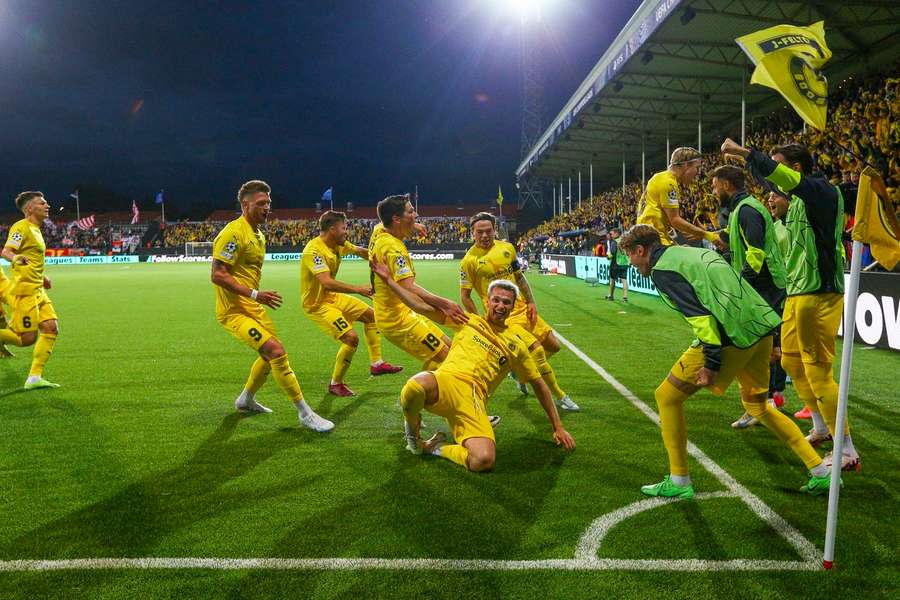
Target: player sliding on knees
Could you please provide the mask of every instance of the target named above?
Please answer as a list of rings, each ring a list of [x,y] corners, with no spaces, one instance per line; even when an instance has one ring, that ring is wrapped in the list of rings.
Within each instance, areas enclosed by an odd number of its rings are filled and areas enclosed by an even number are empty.
[[[39,227],[48,216],[49,205],[41,192],[27,191],[19,194],[15,201],[16,207],[25,215],[10,227],[8,238],[0,254],[12,264],[12,284],[8,291],[12,315],[8,328],[0,330],[0,342],[20,346],[35,345],[30,372],[23,389],[58,388],[59,384],[49,382],[43,378],[43,369],[50,357],[58,335],[58,321],[53,305],[45,291],[51,288],[51,280],[44,275],[45,244]]]
[[[328,390],[332,394],[344,397],[353,396],[354,392],[345,384],[344,379],[359,344],[359,337],[353,329],[353,322],[360,321],[364,324],[364,335],[370,361],[370,374],[375,376],[400,372],[402,368],[382,361],[381,336],[376,326],[374,312],[367,304],[347,294],[358,294],[369,298],[374,292],[370,285],[358,286],[335,280],[343,256],[354,254],[367,260],[369,256],[368,250],[354,245],[347,240],[347,227],[346,216],[341,212],[327,211],[319,218],[320,235],[308,242],[303,250],[301,265],[302,306],[304,311],[317,326],[340,344]]]
[[[547,386],[544,382],[530,353],[540,343],[521,326],[505,324],[514,307],[520,290],[509,280],[496,280],[489,285],[486,315],[469,314],[463,325],[449,320],[446,315],[422,301],[417,295],[394,281],[387,265],[372,261],[371,266],[376,275],[411,309],[456,330],[448,355],[436,369],[422,372],[409,379],[402,389],[400,399],[405,421],[406,448],[415,454],[425,452],[448,459],[472,471],[485,471],[493,468],[496,456],[495,436],[486,409],[487,400],[511,368],[518,373],[520,380],[530,383],[552,426],[554,442],[570,450],[575,448],[575,441],[563,427]],[[420,438],[421,416],[422,409],[444,418],[449,424],[453,438],[452,444],[443,433],[438,433],[425,443]]]
[[[830,474],[828,468],[795,423],[767,402],[769,382],[769,362],[773,346],[772,331],[782,321],[771,307],[748,282],[714,251],[681,246],[663,246],[657,231],[649,225],[638,224],[622,235],[619,245],[642,275],[650,277],[664,301],[682,314],[691,326],[698,341],[684,352],[655,392],[664,444],[668,453],[670,472],[660,483],[641,487],[642,493],[651,496],[691,498],[694,494],[687,463],[687,435],[683,406],[686,399],[705,386],[718,396],[724,394],[733,379],[738,379],[742,403],[749,414],[757,419],[795,453],[810,471],[811,478],[799,491],[815,495],[827,493],[830,485]]]
[[[519,325],[541,342],[533,348],[532,355],[545,382],[555,398],[557,406],[567,411],[579,411],[579,407],[558,384],[554,371],[547,359],[560,350],[561,346],[549,325],[539,316],[533,294],[516,256],[515,247],[507,241],[496,239],[496,218],[489,213],[481,212],[473,216],[470,221],[474,243],[460,262],[460,292],[462,304],[470,313],[479,314],[471,295],[474,288],[485,308],[488,304],[488,288],[490,283],[498,279],[514,278],[520,292],[517,296],[515,306],[506,321],[508,325]],[[527,387],[519,382],[520,391],[527,394]]]
[[[274,324],[264,307],[276,309],[282,305],[282,299],[278,292],[258,290],[265,253],[265,237],[261,229],[271,209],[270,188],[264,181],[251,180],[242,185],[238,193],[242,215],[226,225],[214,240],[211,279],[216,291],[216,318],[227,331],[259,353],[243,390],[234,403],[237,410],[248,412],[269,413],[273,411],[255,401],[255,394],[261,388],[270,371],[279,386],[297,408],[299,420],[305,426],[317,432],[331,431],[334,424],[315,413],[304,400],[298,380],[290,365],[284,347],[276,336]]]

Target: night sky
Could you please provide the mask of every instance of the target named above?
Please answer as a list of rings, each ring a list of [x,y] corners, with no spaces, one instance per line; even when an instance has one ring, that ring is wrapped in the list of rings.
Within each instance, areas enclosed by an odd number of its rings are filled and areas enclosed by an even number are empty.
[[[155,191],[166,189],[167,206],[184,211],[231,207],[238,185],[251,177],[269,181],[278,206],[310,206],[333,184],[336,203],[371,204],[389,193],[410,191],[418,183],[421,203],[480,202],[495,196],[500,183],[507,198],[514,197],[514,170],[519,161],[521,114],[517,17],[488,0],[384,0],[345,2],[265,2],[0,0],[0,198],[11,207],[13,195],[25,189],[42,189],[58,207],[77,185],[89,190],[101,185],[149,208]],[[544,84],[544,120],[552,119],[638,6],[638,0],[556,0],[544,14],[535,36]],[[82,193],[83,203],[98,202]]]

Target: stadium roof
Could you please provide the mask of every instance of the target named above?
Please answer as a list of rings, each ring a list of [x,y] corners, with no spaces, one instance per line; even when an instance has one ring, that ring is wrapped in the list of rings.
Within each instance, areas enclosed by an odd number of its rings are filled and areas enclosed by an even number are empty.
[[[643,137],[648,160],[663,161],[668,130],[672,148],[681,145],[697,146],[700,111],[705,151],[713,135],[740,134],[742,90],[746,101],[746,119],[766,114],[786,104],[774,90],[748,83],[752,65],[733,40],[742,35],[778,24],[808,25],[824,19],[827,41],[834,55],[824,70],[832,85],[850,75],[896,60],[900,43],[900,3],[896,0],[833,0],[811,1],[781,0],[645,0],[517,168],[517,176],[531,175],[552,179],[573,176],[580,170],[586,177],[592,163],[596,182],[620,181],[623,157],[630,164],[639,161]]]

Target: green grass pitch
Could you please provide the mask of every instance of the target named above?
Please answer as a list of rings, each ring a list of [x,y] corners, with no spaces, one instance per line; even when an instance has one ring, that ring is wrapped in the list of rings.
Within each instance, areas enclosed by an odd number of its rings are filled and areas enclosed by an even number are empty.
[[[411,456],[403,450],[397,392],[418,365],[385,341],[385,358],[407,368],[399,375],[369,378],[364,346],[357,354],[347,381],[359,396],[338,399],[325,394],[336,348],[300,311],[298,264],[267,263],[262,287],[281,291],[286,305],[272,315],[310,405],[337,424],[331,435],[301,429],[294,410],[271,379],[258,396],[275,414],[243,418],[232,409],[255,355],[216,324],[208,264],[73,266],[47,268],[62,332],[45,374],[62,389],[17,393],[27,373],[31,349],[14,349],[17,358],[0,363],[0,560],[171,557],[230,558],[340,558],[534,560],[572,558],[580,537],[595,519],[643,499],[638,486],[657,481],[666,471],[665,453],[657,427],[567,348],[552,359],[562,385],[584,410],[561,417],[579,445],[571,455],[551,445],[549,425],[533,396],[521,397],[511,383],[502,384],[490,408],[504,419],[498,431],[498,461],[492,474],[471,474],[445,460]],[[844,475],[835,572],[570,571],[264,570],[71,570],[0,573],[0,597],[206,597],[210,596],[413,597],[708,597],[892,596],[900,584],[897,567],[900,532],[900,409],[897,404],[899,354],[856,347],[849,415],[864,470]],[[566,277],[530,274],[541,313],[553,327],[652,407],[654,389],[691,338],[689,326],[657,299],[633,293],[630,304],[603,302],[605,291]],[[735,497],[669,504],[636,515],[612,529],[598,553],[601,559],[799,560],[791,546]],[[737,432],[729,424],[742,413],[735,386],[722,399],[703,392],[686,404],[690,440],[820,549],[824,543],[826,499],[799,495],[806,473],[797,459],[762,427]],[[438,293],[457,298],[457,271],[455,262],[418,262],[418,281]],[[694,460],[691,467],[697,493],[723,491],[723,486]],[[360,283],[368,278],[363,262],[346,262],[339,278]],[[788,406],[795,411],[800,405],[789,387]]]

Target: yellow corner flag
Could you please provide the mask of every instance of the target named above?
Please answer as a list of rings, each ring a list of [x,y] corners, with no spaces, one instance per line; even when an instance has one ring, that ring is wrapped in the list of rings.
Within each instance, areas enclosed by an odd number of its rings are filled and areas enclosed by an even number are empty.
[[[751,83],[763,85],[775,89],[790,103],[805,122],[821,131],[825,128],[827,105],[827,81],[820,71],[832,54],[825,41],[824,22],[820,21],[807,27],[787,25],[778,25],[743,36],[735,40],[756,66],[751,78]]]
[[[876,170],[867,166],[860,176],[855,215],[856,219],[852,234],[854,240],[869,244],[874,258],[890,272],[900,261],[900,227],[893,212],[884,210],[881,198],[888,198],[884,182]]]
[[[502,186],[498,186],[498,196],[496,201],[497,201],[498,206],[502,206],[503,202]]]

